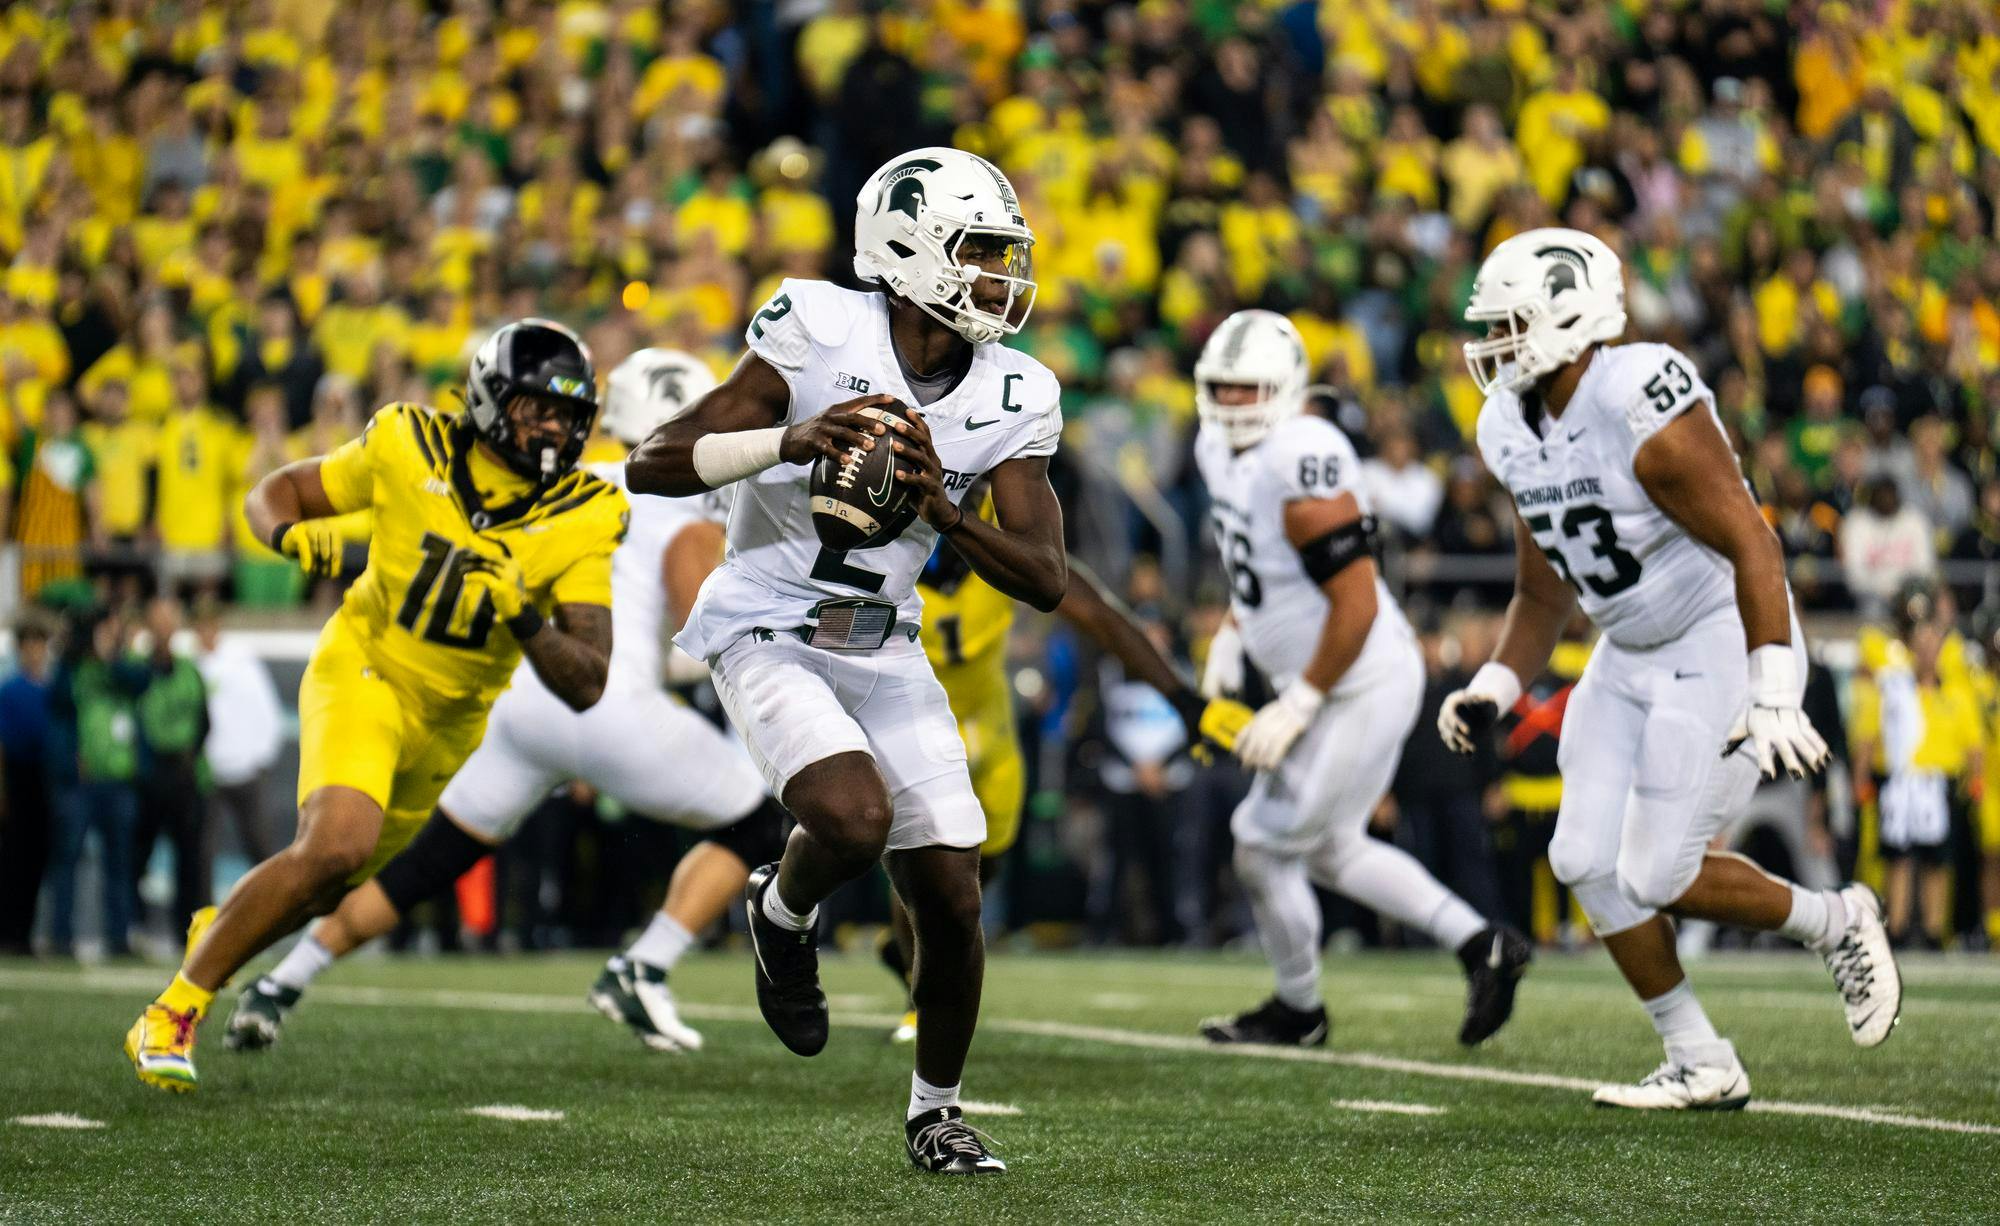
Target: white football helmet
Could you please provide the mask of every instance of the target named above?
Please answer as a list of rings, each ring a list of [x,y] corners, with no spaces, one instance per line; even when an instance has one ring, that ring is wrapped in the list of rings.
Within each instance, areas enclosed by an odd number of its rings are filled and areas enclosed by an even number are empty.
[[[1474,382],[1484,394],[1499,386],[1520,392],[1545,375],[1576,359],[1592,343],[1620,339],[1627,325],[1621,260],[1604,242],[1585,232],[1564,228],[1542,228],[1521,233],[1497,245],[1478,270],[1465,316],[1468,322],[1487,325],[1487,336],[1467,343],[1463,349]]]
[[[1195,365],[1196,405],[1203,424],[1219,431],[1232,450],[1243,450],[1259,442],[1280,420],[1299,413],[1307,390],[1308,364],[1302,338],[1287,317],[1267,310],[1253,309],[1234,312],[1210,335]],[[1255,402],[1239,405],[1218,403],[1212,391],[1216,384],[1256,386],[1262,393]]]
[[[1032,307],[1035,288],[1030,251],[1035,237],[1022,216],[1015,190],[997,167],[980,157],[953,148],[931,147],[912,151],[890,161],[869,178],[857,195],[854,270],[863,281],[876,281],[910,301],[976,345],[1018,332]],[[1007,243],[1005,273],[988,272],[958,258],[959,247],[971,236],[986,236]],[[1008,290],[1004,309],[982,310],[973,299],[973,283],[982,278],[1003,282]]]
[[[601,424],[607,432],[628,446],[637,446],[661,425],[684,414],[717,385],[717,379],[702,360],[676,349],[648,348],[637,351],[620,363],[609,377]]]

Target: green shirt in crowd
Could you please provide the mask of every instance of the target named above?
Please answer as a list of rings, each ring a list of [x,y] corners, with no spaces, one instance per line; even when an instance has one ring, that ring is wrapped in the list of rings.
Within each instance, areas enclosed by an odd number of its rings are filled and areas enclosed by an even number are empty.
[[[121,669],[92,657],[78,663],[72,677],[72,696],[77,713],[78,767],[82,780],[90,782],[131,782],[137,773],[138,735],[137,705]]]
[[[176,655],[165,667],[155,660],[146,660],[152,679],[139,698],[137,708],[139,731],[146,747],[155,754],[180,755],[199,751],[207,731],[206,690],[197,666],[188,658]]]

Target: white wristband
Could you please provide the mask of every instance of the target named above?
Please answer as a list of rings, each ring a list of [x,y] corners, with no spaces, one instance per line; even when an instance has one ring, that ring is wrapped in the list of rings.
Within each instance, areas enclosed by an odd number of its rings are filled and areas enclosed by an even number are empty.
[[[1796,657],[1791,644],[1767,644],[1750,651],[1748,659],[1749,688],[1752,705],[1767,708],[1796,708],[1800,706],[1802,688],[1798,674]]]
[[[781,447],[785,430],[782,426],[763,429],[709,434],[697,440],[691,453],[696,474],[711,489],[719,488],[773,467],[782,462]]]
[[[1519,678],[1511,668],[1496,661],[1489,661],[1478,669],[1466,688],[1468,693],[1488,697],[1494,701],[1500,714],[1505,715],[1520,699],[1523,687]]]

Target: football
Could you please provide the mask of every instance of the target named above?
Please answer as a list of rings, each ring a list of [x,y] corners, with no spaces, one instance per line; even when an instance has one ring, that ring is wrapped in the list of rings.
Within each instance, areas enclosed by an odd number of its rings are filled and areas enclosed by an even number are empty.
[[[881,436],[875,449],[853,448],[839,457],[822,457],[814,463],[809,489],[811,514],[818,539],[827,549],[842,552],[873,547],[893,540],[915,519],[915,505],[907,486],[894,479],[895,457],[891,435]],[[898,417],[908,420],[909,410],[900,400],[887,405],[861,409],[861,414],[883,418]]]

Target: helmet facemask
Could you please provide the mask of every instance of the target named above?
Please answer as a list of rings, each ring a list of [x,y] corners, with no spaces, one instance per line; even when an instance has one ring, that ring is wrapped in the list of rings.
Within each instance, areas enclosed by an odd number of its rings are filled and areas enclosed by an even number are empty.
[[[1240,451],[1255,445],[1281,421],[1298,413],[1303,405],[1303,387],[1291,381],[1262,380],[1251,382],[1228,379],[1198,380],[1196,395],[1198,414],[1203,422],[1218,430],[1230,449]],[[1218,399],[1216,392],[1225,388],[1254,388],[1258,396],[1253,402],[1241,403]]]
[[[1037,287],[1032,274],[1032,235],[1022,228],[971,223],[939,237],[931,234],[949,223],[933,211],[913,237],[936,259],[938,274],[931,283],[898,290],[924,311],[974,344],[986,343],[1018,332],[1030,314]],[[1001,271],[991,271],[964,255],[967,244],[991,243],[1001,247]],[[998,311],[981,308],[974,289],[981,280],[1005,285],[1007,297]]]
[[[1483,395],[1499,386],[1518,393],[1561,364],[1536,343],[1535,325],[1547,316],[1543,303],[1533,300],[1497,308],[1470,307],[1466,313],[1467,322],[1487,324],[1487,336],[1463,346],[1471,378]]]

